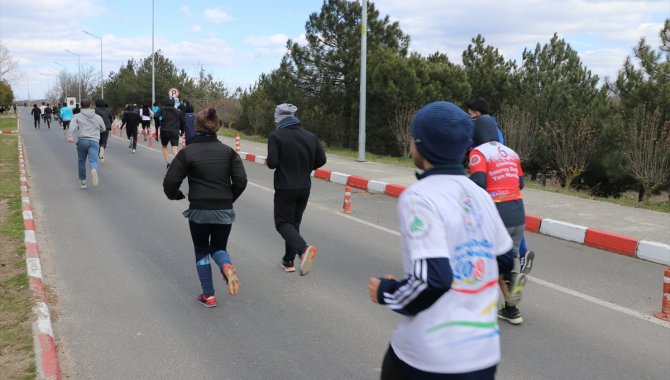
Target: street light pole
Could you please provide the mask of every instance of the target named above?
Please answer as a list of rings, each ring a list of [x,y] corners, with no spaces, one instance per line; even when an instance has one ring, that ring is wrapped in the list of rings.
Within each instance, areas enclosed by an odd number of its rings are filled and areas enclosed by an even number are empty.
[[[49,75],[43,73],[39,73],[42,75],[46,77],[47,79],[47,92],[45,98],[47,98],[49,94],[50,90]]]
[[[99,39],[100,41],[100,68],[101,78],[100,82],[101,88],[101,98],[104,98],[104,88],[103,67],[103,48],[102,46],[103,42],[102,37],[93,34],[86,31],[82,31],[86,34]]]
[[[366,120],[366,83],[367,33],[367,0],[361,0],[362,9],[361,40],[361,53],[359,95],[359,132],[358,161],[365,162]]]
[[[152,0],[152,62],[152,107],[155,102],[155,60],[154,39],[154,0]]]
[[[80,104],[81,102],[81,72],[80,55],[73,52],[67,49],[64,50],[78,57],[78,81],[77,79],[78,85],[78,99],[77,103]]]
[[[64,94],[67,99],[68,96],[67,90],[68,92],[67,74],[65,65],[59,63],[55,61],[53,62],[58,65],[63,67],[63,70],[66,74],[65,78],[66,80],[64,92]]]

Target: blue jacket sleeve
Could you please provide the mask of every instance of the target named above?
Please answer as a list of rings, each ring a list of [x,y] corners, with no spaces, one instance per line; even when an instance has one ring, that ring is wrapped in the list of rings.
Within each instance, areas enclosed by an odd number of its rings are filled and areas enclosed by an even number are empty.
[[[378,302],[401,314],[410,316],[415,315],[428,308],[444,294],[450,289],[453,279],[453,274],[448,258],[430,258],[413,261],[414,269],[412,274],[401,281],[386,279],[382,279],[377,294]]]

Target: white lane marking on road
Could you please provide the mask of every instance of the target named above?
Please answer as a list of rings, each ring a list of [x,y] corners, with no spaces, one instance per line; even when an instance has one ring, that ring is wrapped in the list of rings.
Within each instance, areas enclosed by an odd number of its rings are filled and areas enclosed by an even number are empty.
[[[312,205],[319,209],[330,213],[368,226],[388,233],[396,236],[400,236],[400,233],[396,231],[380,226],[370,222],[353,217],[349,215],[343,214],[337,211],[327,207],[314,204]],[[247,184],[269,192],[274,192],[274,190],[261,185],[250,182]]]
[[[607,308],[653,323],[666,328],[670,328],[670,323],[658,319],[651,315],[646,315],[628,308],[611,303],[564,287],[559,285],[542,280],[531,276],[526,276],[530,281],[557,291],[588,301]]]
[[[646,315],[642,313],[584,294],[534,277],[528,276],[530,281],[549,288],[578,298],[625,314],[646,321],[653,323],[661,327],[670,328],[670,323],[662,321],[651,315]],[[363,220],[343,214],[337,211],[321,206],[314,205],[318,208],[325,211],[377,229],[391,234],[397,236],[401,236],[398,232],[385,228]],[[270,192],[274,192],[274,190],[248,181],[248,184],[260,189]]]

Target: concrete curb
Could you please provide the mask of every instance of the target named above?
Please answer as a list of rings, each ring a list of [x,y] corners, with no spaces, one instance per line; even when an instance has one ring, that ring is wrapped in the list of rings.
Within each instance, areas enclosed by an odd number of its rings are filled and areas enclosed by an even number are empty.
[[[670,265],[670,245],[662,243],[642,240],[597,229],[532,215],[526,215],[526,230],[537,233],[579,243],[587,246],[634,257],[661,264]],[[359,176],[336,172],[327,169],[319,168],[312,173],[313,177],[327,181],[349,186],[372,193],[382,193],[389,196],[398,197],[405,190],[406,186],[370,180]],[[265,165],[266,157],[243,152],[239,152],[242,158],[255,163]]]
[[[36,320],[33,324],[34,348],[36,360],[37,378],[46,380],[61,379],[61,373],[51,320],[50,311],[48,306],[35,230],[35,225],[33,217],[33,211],[29,195],[22,139],[20,135],[18,139],[20,186],[24,226],[24,241],[27,271],[30,287],[33,293],[34,304],[32,309],[36,316]]]

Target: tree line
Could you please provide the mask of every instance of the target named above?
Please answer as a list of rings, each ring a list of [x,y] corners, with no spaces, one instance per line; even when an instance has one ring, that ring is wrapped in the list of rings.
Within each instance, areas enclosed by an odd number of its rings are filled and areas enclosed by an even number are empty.
[[[525,171],[534,179],[544,181],[551,176],[557,177],[562,186],[587,189],[600,196],[617,196],[628,189],[637,189],[640,200],[670,185],[670,20],[666,20],[660,34],[663,45],[657,48],[650,46],[643,37],[621,68],[615,80],[606,80],[599,86],[600,78],[585,67],[578,54],[566,41],[555,34],[546,42],[524,50],[521,62],[508,60],[481,35],[475,36],[462,54],[462,64],[455,64],[444,54],[436,52],[427,56],[408,52],[410,37],[401,31],[400,24],[380,15],[373,3],[369,2],[367,20],[367,84],[366,149],[372,153],[407,156],[411,117],[420,106],[434,100],[448,100],[463,106],[471,98],[483,98],[488,102],[506,136],[506,144],[521,154]],[[262,76],[241,95],[242,111],[237,128],[266,136],[274,129],[273,106],[285,102],[299,105],[301,121],[330,147],[357,148],[359,100],[361,4],[342,0],[326,0],[320,11],[310,15],[305,27],[305,46],[289,40],[286,53],[276,70]]]
[[[599,196],[617,196],[630,189],[638,190],[640,201],[657,191],[670,189],[670,18],[660,30],[661,47],[650,46],[643,37],[621,67],[616,78],[602,81],[583,64],[575,50],[556,33],[549,40],[523,51],[521,63],[507,59],[481,35],[474,36],[462,55],[462,64],[453,63],[446,54],[436,52],[426,56],[409,52],[410,36],[402,31],[399,24],[381,16],[372,1],[367,4],[367,81],[366,150],[377,154],[407,156],[412,116],[422,105],[435,100],[448,100],[463,106],[469,99],[482,98],[486,100],[505,135],[505,143],[520,154],[525,172],[533,179],[545,183],[548,178],[555,178],[565,187],[586,189]],[[202,67],[195,78],[177,67],[159,51],[154,54],[157,100],[172,87],[180,88],[182,98],[188,98],[197,108],[216,107],[226,125],[255,135],[268,136],[275,128],[273,114],[275,105],[286,102],[299,105],[298,115],[304,126],[318,134],[326,146],[355,149],[358,145],[361,4],[344,0],[325,0],[319,12],[311,13],[305,25],[305,45],[288,39],[286,52],[275,70],[261,76],[247,89],[229,90]],[[151,60],[150,56],[139,60],[130,60],[105,80],[105,98],[117,111],[127,103],[147,104],[151,102]],[[75,94],[80,86],[84,97],[99,98],[100,89],[93,67],[84,67],[80,76],[61,72],[52,94],[54,99],[64,99],[66,93]]]

